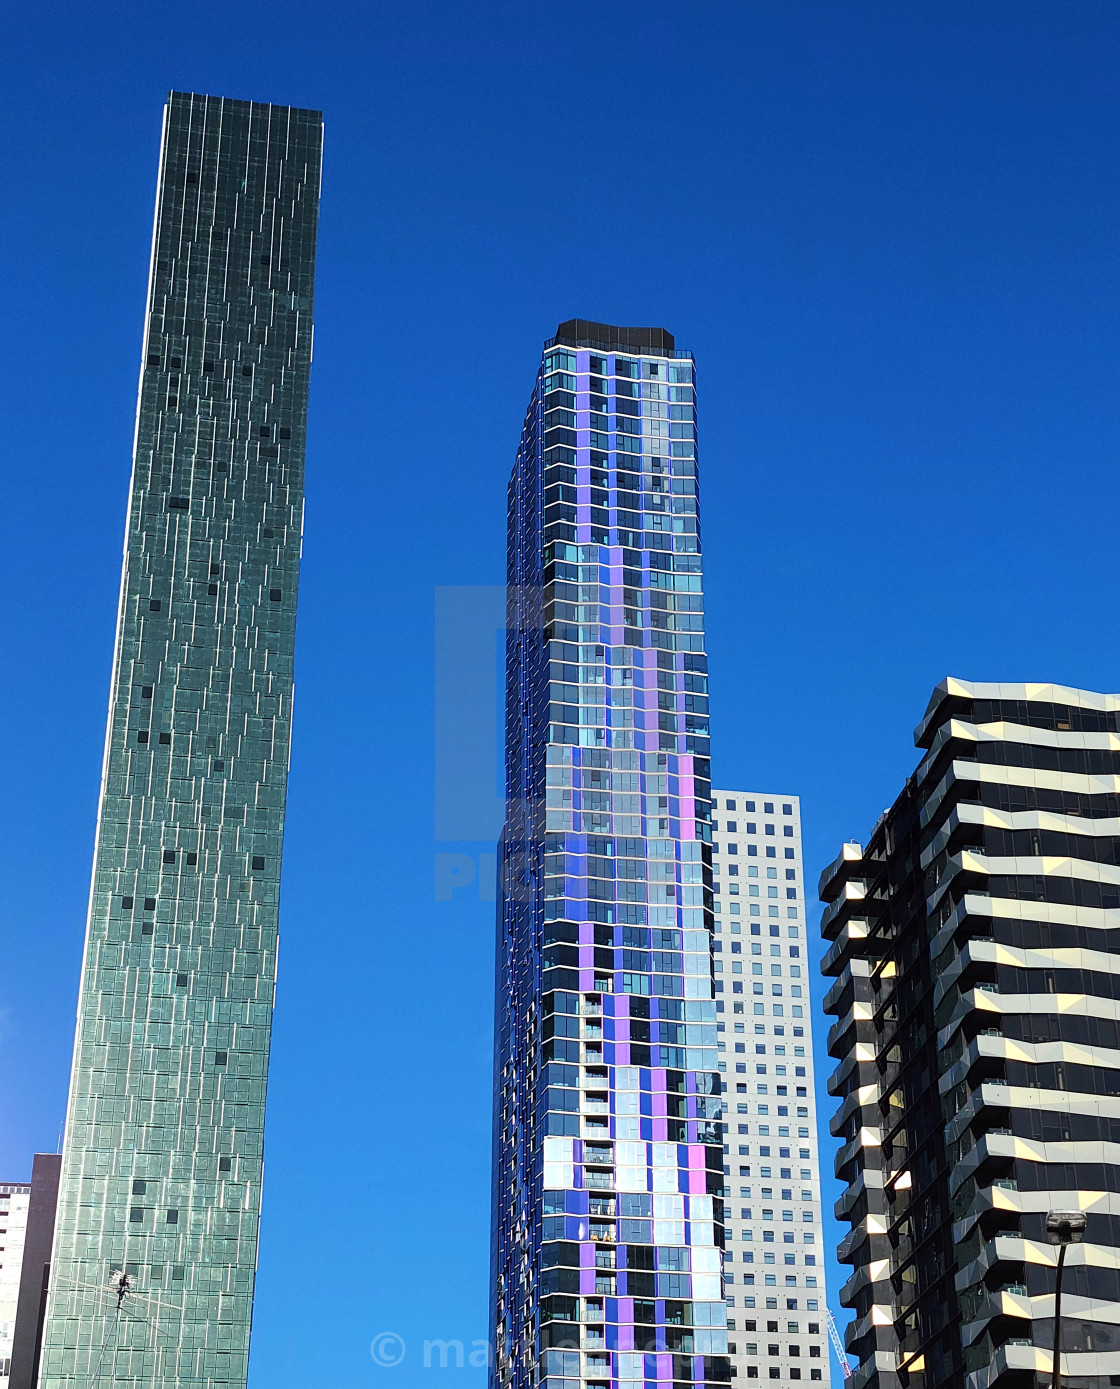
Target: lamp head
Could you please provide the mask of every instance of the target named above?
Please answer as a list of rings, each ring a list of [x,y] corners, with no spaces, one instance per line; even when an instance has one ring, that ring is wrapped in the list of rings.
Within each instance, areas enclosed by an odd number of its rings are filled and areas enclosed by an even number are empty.
[[[1055,1245],[1065,1245],[1082,1242],[1087,1224],[1086,1212],[1080,1211],[1051,1211],[1046,1218],[1046,1231],[1049,1242]]]

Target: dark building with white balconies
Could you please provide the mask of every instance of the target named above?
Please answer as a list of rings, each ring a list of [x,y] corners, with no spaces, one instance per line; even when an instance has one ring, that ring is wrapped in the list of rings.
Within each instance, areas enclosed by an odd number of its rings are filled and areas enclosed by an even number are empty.
[[[840,1300],[855,1313],[846,1341],[859,1362],[852,1389],[1018,1389],[1051,1383],[1056,1250],[1045,1237],[1047,1211],[1079,1208],[1089,1215],[1085,1242],[1068,1251],[1062,1307],[1063,1389],[1091,1389],[1120,1380],[1120,697],[1046,685],[984,685],[949,679],[938,686],[914,738],[924,758],[863,846],[849,842],[821,878],[826,973],[836,977],[825,1004],[834,1018],[828,1048],[838,1064],[829,1084],[840,1105],[831,1127],[842,1142],[835,1169],[848,1188],[836,1211],[852,1228],[838,1252],[852,1270]]]

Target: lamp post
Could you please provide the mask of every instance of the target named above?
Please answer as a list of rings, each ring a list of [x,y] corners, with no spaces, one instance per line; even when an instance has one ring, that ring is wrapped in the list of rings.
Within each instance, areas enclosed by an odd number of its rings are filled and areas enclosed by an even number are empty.
[[[1061,1295],[1066,1250],[1070,1244],[1083,1242],[1088,1217],[1081,1211],[1053,1211],[1047,1214],[1045,1227],[1049,1242],[1059,1247],[1056,1270],[1052,1374],[1052,1389],[1060,1389]]]

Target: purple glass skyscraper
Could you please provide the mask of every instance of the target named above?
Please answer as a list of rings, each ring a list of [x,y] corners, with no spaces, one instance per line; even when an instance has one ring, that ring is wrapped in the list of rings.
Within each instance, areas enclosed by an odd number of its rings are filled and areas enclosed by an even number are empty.
[[[546,344],[508,492],[507,797],[498,928],[492,1301],[495,1388],[614,1389],[726,1382],[729,1376],[721,1268],[725,1158],[712,960],[711,792],[692,358],[662,329],[627,329],[573,319]]]

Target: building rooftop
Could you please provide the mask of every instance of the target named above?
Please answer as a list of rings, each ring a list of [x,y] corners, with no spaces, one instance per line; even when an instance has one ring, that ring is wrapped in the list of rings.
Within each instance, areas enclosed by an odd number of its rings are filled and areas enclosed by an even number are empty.
[[[591,347],[606,351],[643,351],[669,354],[675,351],[675,337],[662,327],[626,327],[606,324],[576,318],[559,324],[554,342],[572,346]]]

